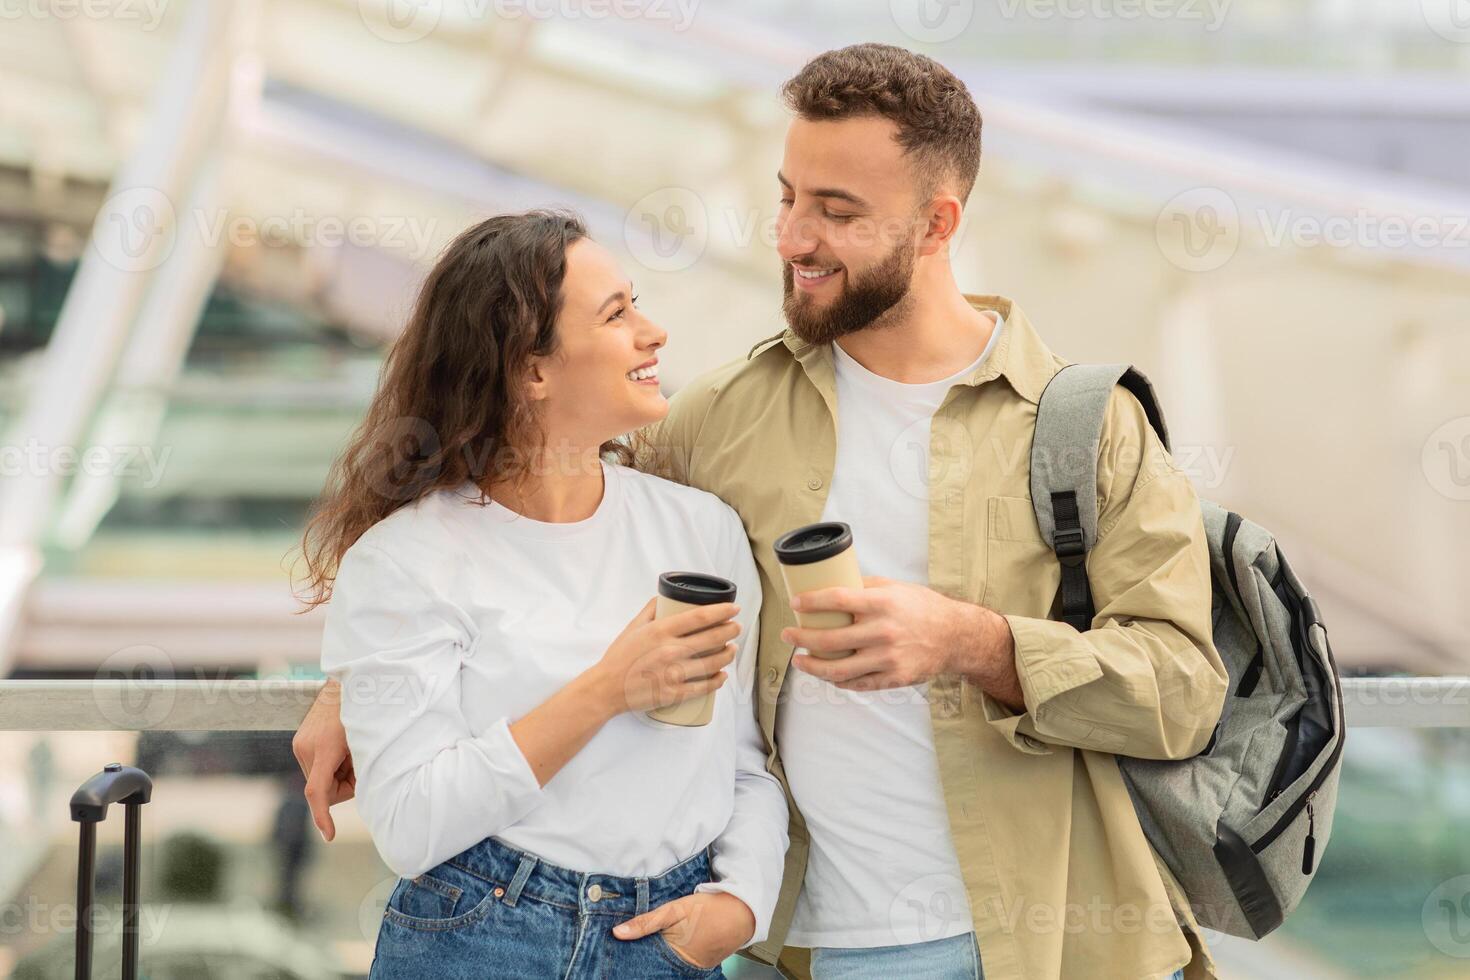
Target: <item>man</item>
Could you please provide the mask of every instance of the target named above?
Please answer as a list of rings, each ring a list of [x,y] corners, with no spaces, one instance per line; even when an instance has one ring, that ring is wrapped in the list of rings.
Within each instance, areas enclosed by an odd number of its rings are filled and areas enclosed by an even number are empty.
[[[948,253],[978,171],[981,117],[961,81],[931,59],[881,44],[829,51],[810,62],[782,90],[793,116],[778,177],[787,330],[673,397],[669,417],[651,435],[657,462],[673,477],[720,495],[740,513],[760,566],[765,599],[755,706],[771,751],[770,768],[787,787],[793,824],[784,887],[768,940],[746,952],[794,977],[1117,978],[1214,977],[1213,967],[1185,898],[1146,842],[1114,755],[1182,759],[1205,745],[1224,697],[1227,675],[1212,642],[1207,543],[1193,486],[1159,443],[1137,399],[1116,388],[1109,403],[1098,459],[1099,536],[1087,562],[1097,613],[1084,633],[1050,618],[1060,574],[1030,510],[1028,460],[1038,398],[1064,361],[1044,345],[1022,311],[1003,297],[966,297],[957,289]],[[772,544],[785,531],[821,519],[851,524],[866,587],[786,595]],[[855,615],[853,626],[826,631],[796,627],[794,611],[842,610]],[[329,822],[324,803],[350,789],[323,776],[313,807]],[[336,748],[315,748],[318,763],[343,775]],[[332,736],[298,735],[303,756]],[[822,659],[806,652],[855,650],[843,659]]]

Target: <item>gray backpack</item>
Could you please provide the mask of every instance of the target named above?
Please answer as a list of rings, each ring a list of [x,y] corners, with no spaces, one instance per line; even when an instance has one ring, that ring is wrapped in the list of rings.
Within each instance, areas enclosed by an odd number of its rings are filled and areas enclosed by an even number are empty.
[[[1212,566],[1214,643],[1229,672],[1230,684],[1222,714],[1206,747],[1191,759],[1161,761],[1119,756],[1118,761],[1145,834],[1180,883],[1201,926],[1244,938],[1260,939],[1280,925],[1304,895],[1330,834],[1339,778],[1344,729],[1339,678],[1318,607],[1293,572],[1268,531],[1213,503],[1200,501]],[[1096,467],[1105,409],[1115,383],[1136,395],[1165,449],[1170,447],[1166,427],[1148,380],[1130,366],[1073,364],[1059,371],[1044,390],[1038,409],[1030,472],[1032,499],[1040,531],[1061,562],[1061,583],[1053,615],[1083,632],[1095,615],[1084,562],[1096,538]]]

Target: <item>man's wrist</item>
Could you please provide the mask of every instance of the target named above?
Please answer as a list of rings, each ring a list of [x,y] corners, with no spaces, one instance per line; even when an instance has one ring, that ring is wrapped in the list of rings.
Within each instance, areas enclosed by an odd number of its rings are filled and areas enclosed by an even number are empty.
[[[1019,697],[1019,684],[1015,664],[1015,645],[1009,623],[1004,616],[982,605],[960,602],[962,608],[957,661],[955,671],[988,694],[1016,708],[1025,703]]]
[[[977,684],[986,672],[986,666],[990,657],[991,629],[986,617],[991,613],[986,607],[961,600],[954,600],[956,619],[953,634],[953,649],[949,672],[959,674]]]

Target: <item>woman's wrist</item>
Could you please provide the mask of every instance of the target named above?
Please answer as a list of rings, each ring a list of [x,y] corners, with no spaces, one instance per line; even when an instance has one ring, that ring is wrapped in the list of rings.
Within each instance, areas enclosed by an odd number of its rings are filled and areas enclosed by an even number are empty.
[[[739,938],[736,950],[744,947],[754,936],[757,926],[757,922],[754,912],[743,899],[731,892],[714,893],[726,899],[722,903],[727,909],[730,916],[734,935]]]
[[[582,707],[600,723],[605,723],[626,710],[626,702],[617,679],[599,662],[577,676],[568,686],[568,692],[576,698]]]

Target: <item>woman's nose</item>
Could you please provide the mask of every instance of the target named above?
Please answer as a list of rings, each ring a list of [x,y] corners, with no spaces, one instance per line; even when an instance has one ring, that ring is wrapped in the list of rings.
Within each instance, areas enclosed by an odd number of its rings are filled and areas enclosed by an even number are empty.
[[[642,338],[643,342],[642,346],[652,349],[658,349],[665,345],[667,338],[667,332],[651,321],[647,321],[647,328]]]

